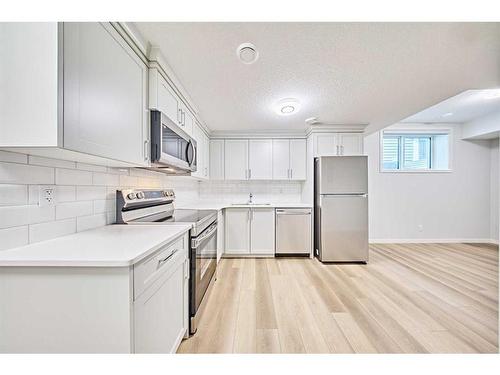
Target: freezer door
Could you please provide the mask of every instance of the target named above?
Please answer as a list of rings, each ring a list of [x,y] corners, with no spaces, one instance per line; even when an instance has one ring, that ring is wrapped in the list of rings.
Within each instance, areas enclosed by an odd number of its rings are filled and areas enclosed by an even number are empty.
[[[320,196],[319,213],[320,238],[319,245],[319,259],[324,262],[347,262],[368,261],[368,199],[366,195],[324,195]]]
[[[332,156],[330,157],[322,157],[318,158],[317,172],[316,177],[319,189],[319,194],[343,194],[368,193],[367,156]]]

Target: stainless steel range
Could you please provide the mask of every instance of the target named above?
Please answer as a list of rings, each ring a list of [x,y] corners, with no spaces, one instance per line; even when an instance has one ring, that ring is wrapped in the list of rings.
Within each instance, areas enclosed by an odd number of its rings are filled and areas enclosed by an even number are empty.
[[[171,225],[177,223],[193,223],[190,232],[190,255],[189,302],[190,326],[190,334],[195,334],[199,317],[199,310],[206,292],[214,277],[216,269],[217,235],[217,210],[202,210],[174,209],[175,194],[173,190],[169,189],[160,190],[156,189],[128,189],[126,190],[117,190],[116,199],[116,215],[117,223],[137,225]]]

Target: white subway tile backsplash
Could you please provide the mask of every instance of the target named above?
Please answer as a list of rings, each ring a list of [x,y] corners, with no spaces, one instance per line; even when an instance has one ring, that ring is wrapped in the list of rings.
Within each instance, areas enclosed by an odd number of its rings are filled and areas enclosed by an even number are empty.
[[[23,163],[26,164],[28,159],[27,155],[18,153],[9,152],[0,150],[0,161],[7,162],[19,163]]]
[[[115,198],[112,199],[96,200],[93,203],[93,210],[94,214],[101,213],[110,212],[115,210]]]
[[[74,169],[76,164],[75,162],[49,158],[42,157],[29,155],[28,158],[28,163],[34,165],[53,167],[63,168]]]
[[[93,185],[102,186],[115,186],[119,185],[120,181],[119,179],[119,175],[112,174],[108,173],[94,173],[93,176]]]
[[[29,225],[29,239],[30,243],[33,243],[47,240],[71,234],[76,232],[76,221],[75,217],[70,219],[55,221],[39,224]]]
[[[0,162],[0,184],[4,183],[7,184],[54,184],[54,168],[21,164]]]
[[[29,223],[29,211],[27,205],[20,206],[10,206],[0,207],[0,228],[5,228],[17,226],[25,225]]]
[[[62,169],[56,168],[55,183],[58,185],[92,185],[92,172],[77,170],[66,169]]]
[[[119,178],[119,185],[123,187],[133,187],[138,186],[138,178],[133,176],[124,175],[120,175]]]
[[[32,224],[46,222],[55,220],[55,206],[46,206],[30,205],[28,207],[29,219],[29,223]]]
[[[81,163],[77,162],[76,164],[76,168],[80,170],[90,171],[97,172],[107,172],[107,167],[90,164]]]
[[[26,245],[29,243],[29,231],[28,226],[18,226],[4,229],[0,229],[0,250],[4,250]]]
[[[107,224],[107,218],[106,214],[96,214],[98,215],[86,216],[78,217],[77,220],[77,232],[99,227],[104,226]]]
[[[107,191],[105,186],[77,186],[76,189],[76,199],[79,200],[88,200],[105,199],[107,194]]]
[[[4,185],[0,184],[0,206],[11,205],[23,205],[28,203],[28,189],[27,185],[12,185],[6,184]]]
[[[56,219],[58,220],[73,217],[91,215],[93,212],[93,201],[75,201],[73,202],[69,202],[61,203],[56,205]]]

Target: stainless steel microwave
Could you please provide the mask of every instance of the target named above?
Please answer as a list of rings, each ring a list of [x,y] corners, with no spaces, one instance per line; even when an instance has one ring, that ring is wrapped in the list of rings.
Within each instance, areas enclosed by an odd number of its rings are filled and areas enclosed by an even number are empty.
[[[188,174],[197,170],[197,148],[196,141],[185,132],[164,114],[158,111],[151,111],[151,156],[152,168],[164,171],[164,172],[174,174]]]

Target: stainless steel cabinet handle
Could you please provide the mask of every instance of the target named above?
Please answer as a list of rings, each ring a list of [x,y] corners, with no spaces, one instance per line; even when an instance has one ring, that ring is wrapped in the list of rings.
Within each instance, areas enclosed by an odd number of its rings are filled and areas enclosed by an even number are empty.
[[[251,179],[251,169],[249,169],[249,177],[247,178]]]
[[[336,154],[339,155],[339,147],[337,144],[336,149]]]
[[[179,251],[179,249],[175,249],[173,252],[166,257],[162,259],[158,260],[158,266],[160,266],[169,260],[173,255]]]
[[[177,121],[179,125],[181,123],[182,115],[182,111],[179,107],[177,115]]]
[[[342,144],[341,149],[341,154],[344,155],[344,147]]]
[[[293,179],[293,169],[290,169],[290,179]]]
[[[148,148],[149,140],[145,140],[144,143],[144,159],[145,161],[149,160],[150,150]]]
[[[182,117],[182,125],[185,126],[185,117],[186,119],[185,114],[186,114],[183,110]]]

